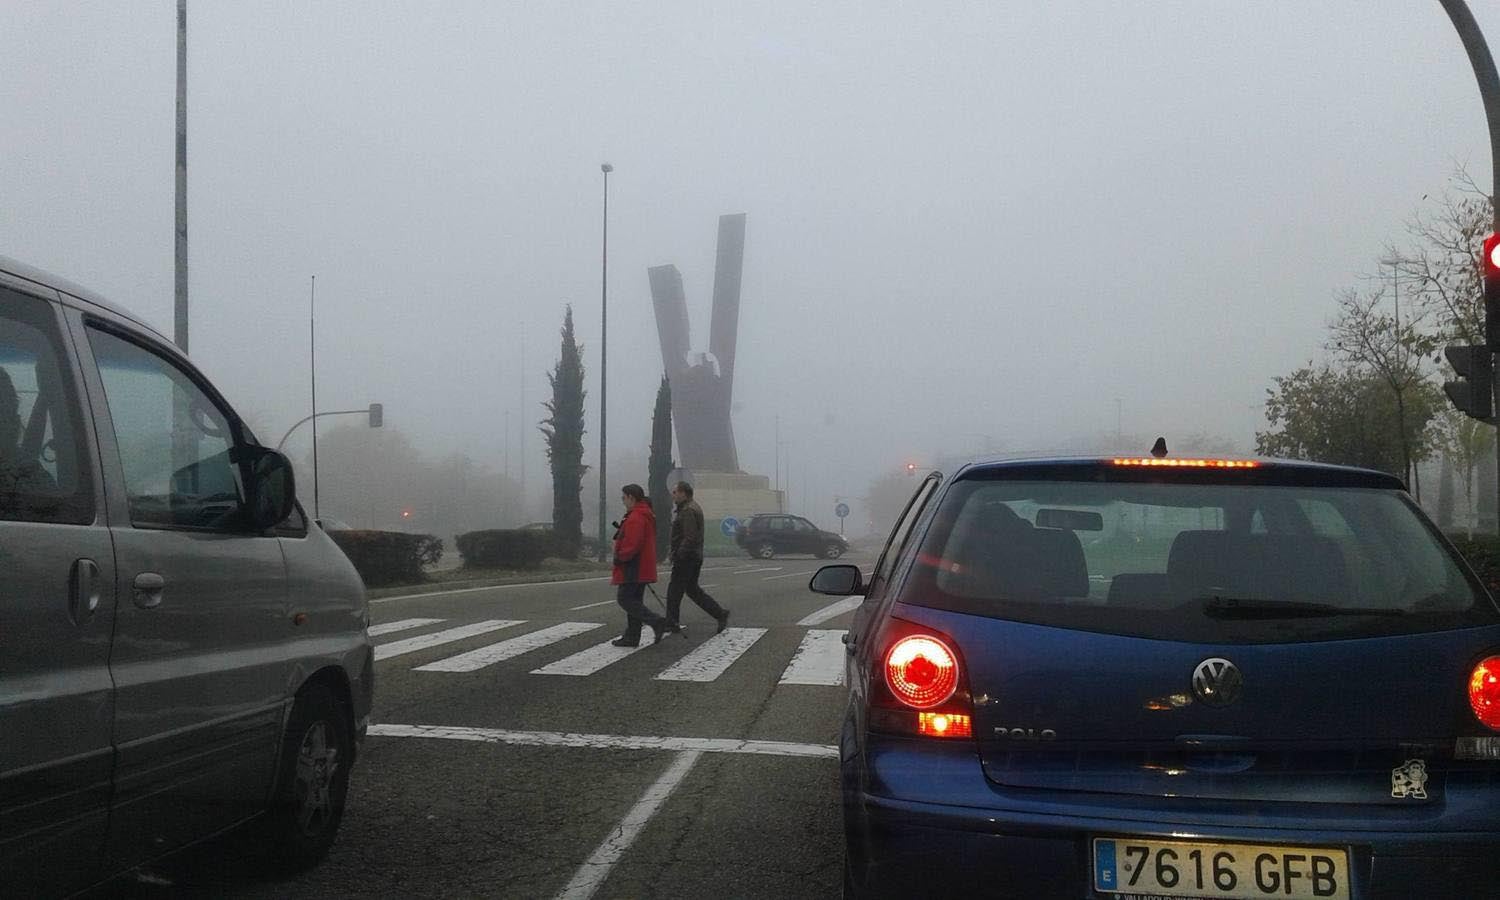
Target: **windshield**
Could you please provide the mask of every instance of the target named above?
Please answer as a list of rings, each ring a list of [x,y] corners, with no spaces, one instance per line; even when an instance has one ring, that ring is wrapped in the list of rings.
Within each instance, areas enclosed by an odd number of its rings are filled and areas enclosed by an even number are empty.
[[[1468,578],[1399,491],[1373,489],[1154,483],[964,480],[949,490],[923,542],[903,600],[917,604],[1023,621],[1166,639],[1205,641],[1265,641],[1451,627],[1468,622],[1494,620],[1494,606]]]

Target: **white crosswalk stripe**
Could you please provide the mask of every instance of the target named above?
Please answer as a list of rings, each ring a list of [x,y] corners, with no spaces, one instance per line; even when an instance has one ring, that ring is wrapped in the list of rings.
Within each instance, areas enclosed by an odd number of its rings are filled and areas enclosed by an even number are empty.
[[[418,667],[414,671],[461,672],[471,672],[588,631],[603,627],[602,623],[564,622],[543,629]]]
[[[780,684],[819,685],[844,685],[845,648],[842,642],[844,631],[813,629],[807,632],[781,678]]]
[[[435,618],[411,618],[369,626],[368,633],[371,637],[380,636],[394,632],[440,623],[446,620]]]
[[[591,675],[616,662],[651,645],[649,633],[644,642],[633,647],[616,647],[609,641],[589,648],[532,671],[530,674],[581,676]]]
[[[656,676],[657,680],[699,682],[711,682],[719,677],[766,633],[767,629],[734,627],[710,638],[690,653]]]
[[[378,661],[479,635],[517,625],[522,624],[524,620],[488,620],[480,622],[383,644],[376,646],[374,652],[375,659]]]
[[[800,620],[797,625],[810,626],[817,625],[858,608],[863,601],[864,597],[848,597],[839,600],[812,613]]]

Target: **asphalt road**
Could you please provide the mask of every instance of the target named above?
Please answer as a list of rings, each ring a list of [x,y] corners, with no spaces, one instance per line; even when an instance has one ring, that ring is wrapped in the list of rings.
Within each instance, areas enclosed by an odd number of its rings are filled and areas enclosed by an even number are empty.
[[[160,884],[118,884],[112,892],[122,896],[309,897],[838,897],[843,859],[834,746],[843,700],[841,635],[853,606],[806,590],[817,559],[793,558],[769,561],[709,560],[701,580],[732,613],[729,630],[715,638],[713,621],[685,600],[686,639],[673,636],[625,655],[607,645],[624,623],[606,579],[478,589],[374,601],[371,632],[378,649],[375,723],[354,771],[348,807],[337,844],[321,867],[291,880],[269,877],[247,836],[231,836],[158,866],[151,874]]]

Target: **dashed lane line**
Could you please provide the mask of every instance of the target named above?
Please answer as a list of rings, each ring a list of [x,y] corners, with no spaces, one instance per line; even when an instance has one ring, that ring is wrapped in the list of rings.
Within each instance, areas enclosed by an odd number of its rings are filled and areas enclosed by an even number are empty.
[[[370,599],[370,604],[392,602],[396,601],[450,596],[485,591],[492,591],[588,583],[610,580],[610,575],[588,578],[504,584],[420,593]]]
[[[763,577],[763,580],[773,580],[789,578],[801,576],[807,576],[813,574],[813,570],[802,572],[795,572]]]
[[[656,812],[688,774],[701,755],[700,751],[689,750],[678,753],[663,774],[651,785],[588,859],[575,873],[570,881],[557,896],[559,900],[589,900],[603,884],[616,864]]]

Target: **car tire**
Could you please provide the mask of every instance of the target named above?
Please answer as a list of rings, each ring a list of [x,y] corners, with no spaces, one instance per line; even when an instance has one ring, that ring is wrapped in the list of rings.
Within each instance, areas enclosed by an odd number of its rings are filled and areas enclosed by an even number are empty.
[[[831,543],[825,547],[820,555],[823,559],[835,560],[841,557],[844,551],[842,545],[835,543]]]
[[[774,559],[775,553],[775,548],[770,542],[762,542],[755,547],[754,556],[759,559],[766,560]]]
[[[282,745],[276,794],[265,821],[274,866],[285,874],[303,871],[322,861],[334,843],[345,806],[349,782],[349,770],[353,760],[353,741],[349,711],[326,685],[314,684],[304,687],[295,700]]]

